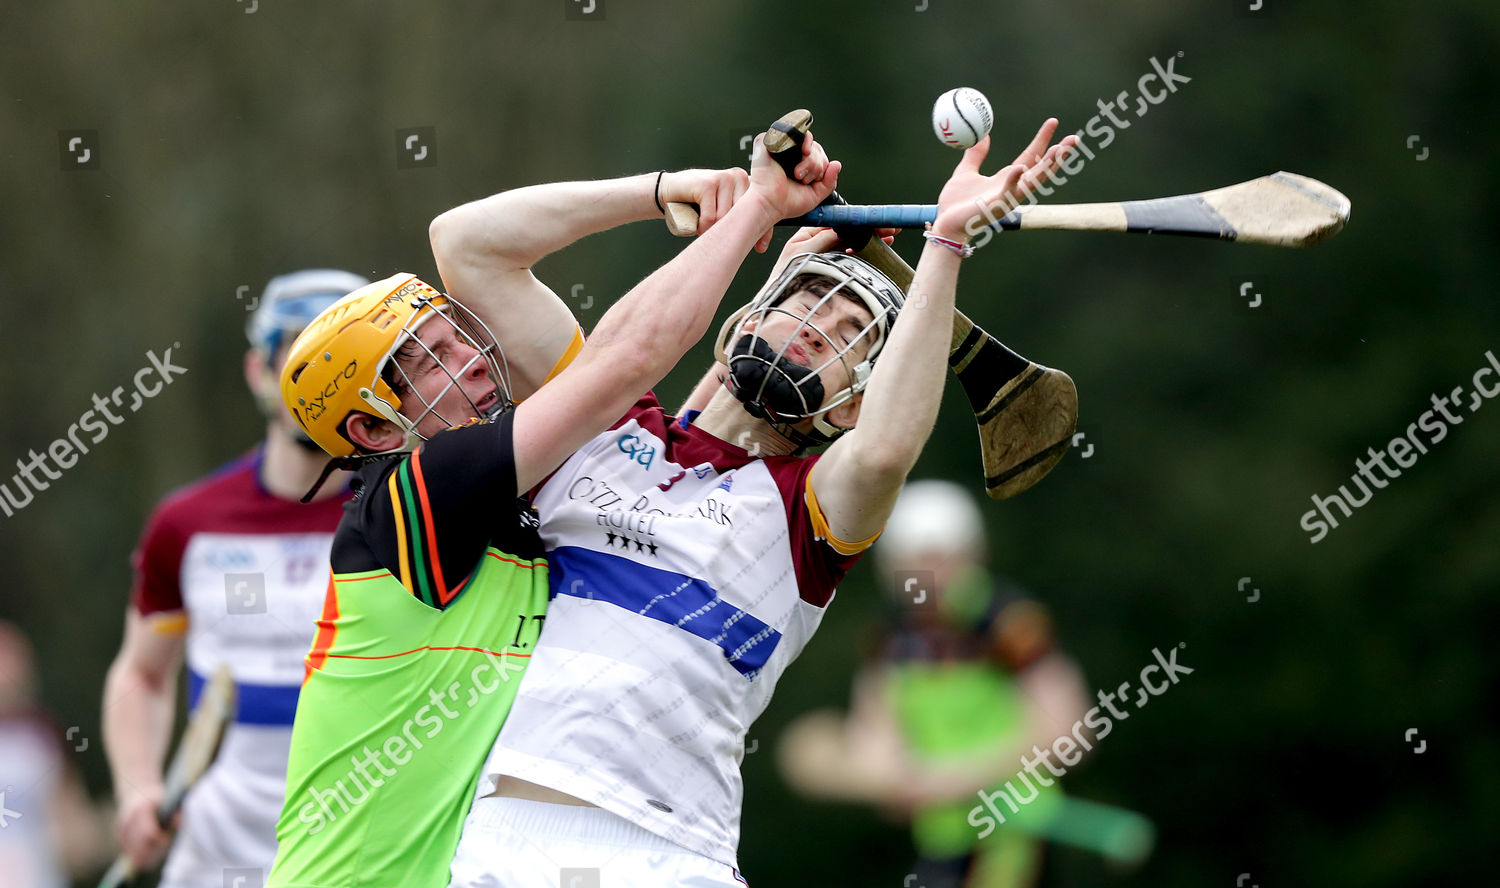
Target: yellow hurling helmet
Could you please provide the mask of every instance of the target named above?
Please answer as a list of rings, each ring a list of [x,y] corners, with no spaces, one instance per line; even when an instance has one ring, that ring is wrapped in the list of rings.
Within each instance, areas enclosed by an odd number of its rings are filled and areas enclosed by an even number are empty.
[[[422,439],[415,428],[476,361],[483,359],[498,387],[499,399],[491,415],[511,407],[508,382],[499,348],[491,331],[468,309],[412,275],[400,273],[354,290],[318,315],[293,342],[281,375],[282,399],[301,429],[326,452],[335,457],[355,456],[357,449],[345,432],[345,419],[358,412],[391,421],[406,432],[406,441],[397,451],[413,449]],[[453,326],[457,335],[480,353],[462,368],[447,368],[429,349],[428,353],[449,377],[448,386],[430,400],[422,398],[410,384],[396,356],[401,347],[414,343],[420,350],[428,349],[416,334],[420,326],[436,318]],[[416,399],[426,408],[417,415],[402,414],[402,395]],[[484,413],[470,401],[470,416],[441,417],[447,427]]]

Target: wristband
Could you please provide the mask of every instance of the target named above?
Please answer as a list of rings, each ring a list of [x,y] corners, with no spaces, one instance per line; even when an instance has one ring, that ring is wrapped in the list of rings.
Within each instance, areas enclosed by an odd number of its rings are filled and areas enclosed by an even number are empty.
[[[975,248],[971,245],[948,239],[927,230],[923,232],[923,237],[930,241],[938,243],[954,252],[961,258],[968,258],[974,254]]]
[[[653,198],[658,211],[665,215],[665,210],[660,200],[660,187],[662,179],[666,171],[662,170],[658,174],[654,189]]]

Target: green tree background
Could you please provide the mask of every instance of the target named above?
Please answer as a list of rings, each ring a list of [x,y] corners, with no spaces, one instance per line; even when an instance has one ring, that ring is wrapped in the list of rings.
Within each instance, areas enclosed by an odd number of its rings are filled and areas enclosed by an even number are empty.
[[[958,157],[929,133],[930,101],[955,84],[980,87],[995,104],[996,167],[1050,114],[1071,133],[1163,59],[1192,81],[1119,134],[1055,198],[1070,202],[1190,193],[1287,168],[1332,183],[1353,198],[1352,223],[1337,239],[1307,251],[1076,233],[1004,234],[963,266],[960,306],[1016,349],[1075,377],[1093,458],[1069,457],[1040,487],[1012,501],[985,504],[997,564],[1048,602],[1091,687],[1112,687],[1177,642],[1194,674],[1115,731],[1067,782],[1073,793],[1145,811],[1161,828],[1158,852],[1139,872],[1116,875],[1086,853],[1052,851],[1046,885],[1229,885],[1243,872],[1261,884],[1461,884],[1483,873],[1499,816],[1494,718],[1500,675],[1486,648],[1500,563],[1499,406],[1482,406],[1318,545],[1297,524],[1312,495],[1334,492],[1369,446],[1381,447],[1500,350],[1496,263],[1496,6],[1472,0],[1436,4],[1244,2],[715,2],[615,0],[492,3],[54,2],[11,5],[0,33],[0,267],[9,419],[0,428],[0,462],[44,448],[89,406],[167,346],[189,371],[0,528],[8,584],[0,608],[39,644],[44,705],[97,739],[102,676],[118,644],[135,534],[157,498],[250,447],[260,424],[238,373],[245,308],[235,293],[295,267],[336,266],[380,277],[404,269],[437,280],[424,233],[431,217],[457,203],[522,184],[744,162],[737,140],[795,106],[814,109],[817,134],[846,165],[841,191],[864,201],[931,202]],[[772,755],[780,727],[808,708],[844,703],[862,626],[880,612],[878,576],[861,564],[751,737],[741,867],[754,885],[901,884],[910,858],[902,830],[863,810],[806,803],[780,782]],[[684,246],[652,222],[589,238],[539,267],[554,290],[592,295],[584,321]],[[953,386],[918,473],[979,485],[976,434]],[[398,169],[395,131],[435,126],[436,166]],[[97,130],[99,169],[67,171],[59,131]],[[705,344],[660,388],[664,402],[680,400],[711,356]],[[109,783],[98,739],[76,761],[97,794]],[[771,262],[752,256],[725,306],[748,299]],[[1247,575],[1263,595],[1253,605],[1236,586]],[[1264,300],[1253,310],[1239,292],[1247,280]],[[1412,727],[1427,741],[1420,756],[1404,738]]]

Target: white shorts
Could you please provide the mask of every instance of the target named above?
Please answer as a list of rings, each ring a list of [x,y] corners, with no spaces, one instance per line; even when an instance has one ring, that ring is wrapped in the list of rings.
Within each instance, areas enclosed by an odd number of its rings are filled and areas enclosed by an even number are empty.
[[[596,807],[563,805],[500,797],[477,798],[466,819],[450,873],[450,888],[713,888],[743,888],[748,884],[733,867],[710,859],[663,839],[616,815]]]

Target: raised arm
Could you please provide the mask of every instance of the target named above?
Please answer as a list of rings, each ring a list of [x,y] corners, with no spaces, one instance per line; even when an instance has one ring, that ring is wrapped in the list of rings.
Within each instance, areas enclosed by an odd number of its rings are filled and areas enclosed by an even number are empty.
[[[932,431],[941,395],[951,334],[959,255],[933,239],[925,243],[911,289],[864,392],[856,428],[834,441],[808,478],[834,537],[846,540],[866,540],[881,530],[899,491]],[[978,172],[990,147],[988,136],[966,152],[940,194],[938,217],[931,230],[934,235],[963,245],[988,213],[1003,214],[1052,173],[1066,148],[1077,141],[1072,137],[1047,150],[1058,121],[1049,119],[1017,162],[988,177]]]
[[[642,281],[604,314],[587,344],[563,372],[518,407],[514,435],[519,488],[528,489],[559,465],[568,455],[615,422],[640,396],[657,384],[705,332],[726,290],[750,249],[767,244],[773,224],[782,218],[806,213],[833,190],[840,166],[837,161],[824,163],[809,134],[803,148],[819,176],[809,185],[787,179],[757,140],[749,187],[713,227],[696,238],[682,253]]]
[[[700,232],[710,231],[749,187],[749,174],[740,169],[656,173],[596,182],[571,182],[522,187],[459,206],[436,217],[428,228],[434,256],[447,292],[477,312],[498,336],[509,365],[515,394],[523,399],[538,389],[573,345],[580,330],[568,305],[534,276],[531,269],[539,260],[586,236],[634,221],[661,217],[657,202],[689,202],[700,206]],[[815,163],[802,166],[810,172]]]

